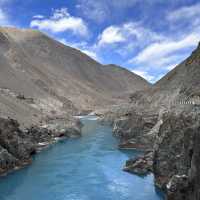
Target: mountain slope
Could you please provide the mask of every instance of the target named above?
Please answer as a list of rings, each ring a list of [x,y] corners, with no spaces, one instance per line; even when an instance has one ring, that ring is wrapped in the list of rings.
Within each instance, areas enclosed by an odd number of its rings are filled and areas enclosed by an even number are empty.
[[[200,81],[200,43],[199,45],[195,51],[183,62],[170,72],[168,74],[155,84],[154,88],[160,88],[160,90],[169,90],[173,91],[178,90],[179,94],[182,95],[190,96],[192,95],[196,95],[196,92],[199,91]]]
[[[50,38],[39,31],[10,28],[0,28],[0,86],[1,90],[0,97],[0,106],[2,115],[14,116],[20,118],[23,122],[29,112],[32,120],[42,114],[44,115],[54,113],[61,114],[65,111],[85,110],[93,110],[94,108],[117,103],[123,101],[123,95],[129,93],[151,87],[145,80],[123,68],[115,66],[103,66],[78,50],[72,48],[64,45]]]
[[[132,102],[137,104],[142,108],[147,109],[151,108],[159,110],[161,106],[169,109],[170,107],[175,105],[179,105],[181,101],[186,102],[192,98],[200,98],[200,89],[199,91],[200,85],[200,44],[197,48],[186,60],[181,63],[150,88],[142,92],[137,92],[131,95]]]

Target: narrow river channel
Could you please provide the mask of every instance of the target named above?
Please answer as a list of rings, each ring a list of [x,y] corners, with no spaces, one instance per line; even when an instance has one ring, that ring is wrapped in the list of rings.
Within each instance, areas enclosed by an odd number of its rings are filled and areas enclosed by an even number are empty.
[[[96,119],[93,117],[84,117],[81,120],[84,125],[82,132],[83,136],[77,139],[70,139],[51,146],[51,147],[35,156],[32,165],[11,174],[6,177],[0,178],[0,200],[162,200],[163,198],[161,193],[155,189],[152,175],[141,177],[135,176],[122,171],[122,167],[125,161],[131,156],[137,156],[140,152],[126,151],[121,151],[117,149],[118,142],[112,135],[112,129],[108,126],[98,124]]]

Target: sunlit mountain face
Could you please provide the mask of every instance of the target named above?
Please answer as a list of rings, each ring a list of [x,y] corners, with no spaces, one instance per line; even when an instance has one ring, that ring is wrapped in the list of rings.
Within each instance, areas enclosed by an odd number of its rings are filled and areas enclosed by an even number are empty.
[[[191,51],[196,48],[197,43],[200,38],[200,19],[200,15],[199,11],[200,7],[198,0],[175,0],[164,1],[158,0],[145,0],[141,1],[137,0],[103,0],[99,1],[87,0],[81,0],[67,1],[61,0],[48,2],[36,0],[34,1],[29,0],[25,1],[19,0],[2,0],[0,3],[0,25],[16,26],[22,28],[32,28],[42,30],[63,43],[79,49],[97,60],[105,64],[112,63],[123,66],[140,75],[151,82],[155,82],[172,69],[183,60],[190,55]]]

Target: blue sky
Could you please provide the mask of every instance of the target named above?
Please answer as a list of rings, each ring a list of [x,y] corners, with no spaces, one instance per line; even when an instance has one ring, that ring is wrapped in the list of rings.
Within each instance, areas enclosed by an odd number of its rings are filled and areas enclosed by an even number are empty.
[[[0,25],[5,26],[16,26],[22,28],[31,28],[38,29],[46,33],[65,44],[77,48],[102,63],[107,64],[111,63],[123,66],[136,73],[142,76],[151,82],[155,82],[191,54],[200,40],[200,2],[197,0],[0,0]]]

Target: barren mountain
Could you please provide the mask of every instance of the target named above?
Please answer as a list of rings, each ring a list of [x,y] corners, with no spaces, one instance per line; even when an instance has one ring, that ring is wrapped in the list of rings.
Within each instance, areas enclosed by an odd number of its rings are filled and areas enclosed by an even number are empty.
[[[154,88],[162,90],[169,90],[175,92],[181,96],[189,97],[192,96],[200,95],[199,89],[200,83],[200,43],[196,50],[192,52],[191,56],[184,61],[159,81],[155,84]]]
[[[131,97],[133,103],[142,106],[140,107],[146,109],[153,108],[155,111],[156,107],[159,111],[160,107],[168,108],[168,109],[175,105],[175,106],[179,105],[181,101],[186,103],[192,99],[196,99],[200,97],[200,89],[199,91],[200,83],[200,45],[194,50],[190,56],[184,61],[178,65],[171,71],[165,76],[161,79],[149,89],[142,91],[137,92],[132,94]]]
[[[41,115],[53,114],[57,115],[62,114],[66,111],[70,112],[88,110],[92,110],[97,107],[101,107],[112,104],[116,104],[124,100],[127,93],[131,93],[135,91],[150,87],[150,85],[145,80],[123,68],[112,65],[104,66],[89,57],[78,50],[64,45],[56,41],[44,34],[38,31],[12,28],[0,28],[0,114],[4,116],[9,116],[19,120],[21,122],[30,122],[30,118],[33,123],[37,122]]]

